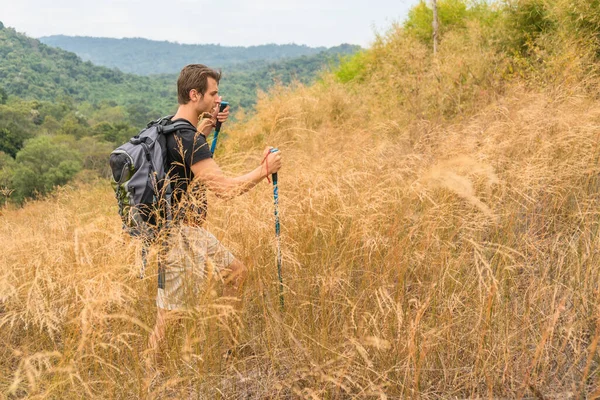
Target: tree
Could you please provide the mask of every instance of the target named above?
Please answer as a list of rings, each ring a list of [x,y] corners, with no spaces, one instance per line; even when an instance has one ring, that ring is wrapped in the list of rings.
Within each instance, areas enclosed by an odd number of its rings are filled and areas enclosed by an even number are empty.
[[[101,122],[101,123],[94,125],[92,129],[92,135],[97,136],[110,143],[119,145],[127,141],[137,133],[139,132],[139,129],[128,124],[120,122],[112,124],[105,122]]]
[[[60,133],[73,136],[77,138],[81,138],[81,137],[85,136],[88,131],[82,120],[73,114],[68,114],[62,121],[62,125],[60,129]]]
[[[0,151],[0,205],[4,204],[12,191],[11,189],[12,185],[12,178],[14,174],[14,167],[16,163],[14,159],[10,156]]]
[[[33,136],[36,129],[31,120],[30,108],[26,104],[18,103],[9,105],[0,105],[0,150],[14,158],[17,153],[22,147],[25,140]]]
[[[5,153],[11,156],[11,157],[15,157],[18,152],[21,148],[23,144],[23,137],[17,133],[19,131],[6,127],[0,127],[0,151]]]
[[[139,102],[135,102],[127,105],[126,110],[129,116],[129,122],[136,126],[141,128],[147,125],[146,124],[154,119],[157,119],[157,116],[154,112],[149,106],[144,103]]]
[[[82,168],[81,157],[75,148],[75,139],[63,136],[53,137],[43,135],[27,141],[22,150],[17,154],[12,181],[12,188],[14,192],[11,198],[20,204],[27,198],[31,198],[48,193],[56,186],[65,184]]]
[[[108,163],[109,155],[115,147],[112,143],[101,141],[96,138],[90,137],[85,137],[76,142],[76,148],[81,155],[84,169],[95,171],[101,176],[108,177],[110,169]]]
[[[0,105],[2,105],[6,104],[8,97],[8,95],[6,91],[5,91],[3,87],[0,87]],[[1,25],[1,21],[0,23]]]
[[[435,0],[433,4],[437,11],[437,35],[438,45],[447,31],[466,29],[467,21],[471,18],[478,18],[481,11],[489,9],[489,7],[481,6],[469,8],[466,0]],[[434,32],[434,10],[428,6],[426,0],[422,0],[408,12],[408,17],[404,23],[404,27],[409,34],[417,38],[428,45],[433,45],[432,40]]]

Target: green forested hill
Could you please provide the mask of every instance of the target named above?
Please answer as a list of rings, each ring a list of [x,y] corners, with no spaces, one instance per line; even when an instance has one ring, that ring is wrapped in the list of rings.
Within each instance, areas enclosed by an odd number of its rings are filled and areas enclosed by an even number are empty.
[[[61,96],[67,96],[76,101],[87,101],[94,102],[109,100],[123,105],[139,101],[140,97],[151,98],[154,105],[165,109],[174,107],[173,90],[150,78],[127,74],[117,70],[93,65],[92,63],[83,61],[74,53],[51,47],[17,32],[11,28],[0,29],[0,84],[7,93],[24,99],[39,100],[54,100]]]
[[[92,64],[73,53],[46,45],[11,28],[5,28],[0,22],[0,205],[9,198],[17,202],[49,192],[54,186],[64,184],[82,169],[105,173],[107,154],[118,144],[123,143],[151,120],[175,111],[177,105],[176,92],[177,73],[148,76],[140,76]],[[339,54],[355,51],[352,46],[343,46],[323,52],[277,62],[255,61],[222,67],[221,94],[232,104],[233,112],[240,108],[251,108],[256,101],[257,89],[266,90],[276,81],[286,84],[294,80],[306,83],[313,81],[322,70],[339,62]]]
[[[155,41],[139,38],[125,38],[121,39],[56,35],[39,38],[42,43],[73,52],[80,56],[83,60],[90,61],[95,64],[105,66],[140,75],[145,75],[178,72],[184,64],[201,63],[214,67],[223,67],[255,61],[268,62],[318,54],[324,51],[331,53],[350,53],[358,50],[360,46],[344,45],[329,49],[324,47],[312,48],[304,45],[288,44],[282,45],[270,44],[246,47],[232,47],[215,44],[196,45],[184,44],[162,41]]]
[[[88,61],[84,61],[74,53],[52,47],[17,32],[11,28],[0,29],[0,86],[9,94],[24,99],[52,101],[62,96],[67,96],[78,102],[88,102],[96,104],[102,101],[109,101],[126,107],[143,108],[158,114],[169,112],[176,106],[175,85],[178,70],[185,64],[178,64],[177,72],[155,76],[141,76],[125,73],[118,70],[94,65]],[[337,64],[340,55],[351,54],[357,50],[357,46],[343,45],[313,54],[276,62],[258,60],[223,67],[222,93],[232,104],[246,108],[252,107],[256,99],[256,88],[266,90],[276,80],[285,84],[295,80],[308,83],[315,79],[319,71],[331,64]],[[257,46],[260,51],[264,51],[265,47]],[[283,46],[273,48],[288,48]],[[222,66],[211,65],[218,68]]]

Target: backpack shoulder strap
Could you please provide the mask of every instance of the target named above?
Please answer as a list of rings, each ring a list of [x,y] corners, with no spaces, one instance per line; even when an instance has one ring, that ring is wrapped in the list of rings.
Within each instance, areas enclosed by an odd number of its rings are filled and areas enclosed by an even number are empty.
[[[174,132],[182,128],[187,127],[191,129],[189,123],[184,121],[178,121],[169,125],[163,126],[162,127],[162,134],[169,134]]]
[[[151,121],[147,124],[147,128],[149,128],[154,125],[160,125],[164,126],[170,123],[170,120],[175,116],[173,115],[169,115],[160,118],[156,120]]]

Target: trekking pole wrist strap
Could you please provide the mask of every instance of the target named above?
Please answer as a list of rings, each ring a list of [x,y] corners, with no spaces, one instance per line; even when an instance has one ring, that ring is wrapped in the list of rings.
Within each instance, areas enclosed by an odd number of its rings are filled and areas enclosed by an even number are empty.
[[[264,164],[266,169],[266,173],[265,177],[270,185],[271,181],[269,175],[268,161],[267,158],[270,153],[267,153],[261,163],[261,173],[262,171],[262,165]]]

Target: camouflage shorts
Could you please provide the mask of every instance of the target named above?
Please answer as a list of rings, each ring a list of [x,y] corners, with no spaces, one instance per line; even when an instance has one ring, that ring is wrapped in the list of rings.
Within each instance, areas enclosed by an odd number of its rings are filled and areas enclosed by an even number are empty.
[[[213,273],[219,275],[234,261],[234,257],[229,250],[222,245],[212,234],[203,228],[180,225],[171,235],[169,242],[169,248],[164,265],[159,271],[159,285],[156,303],[159,308],[168,310],[183,309],[194,304],[189,304],[196,299],[200,284],[207,275],[207,261],[210,260],[210,266]]]

